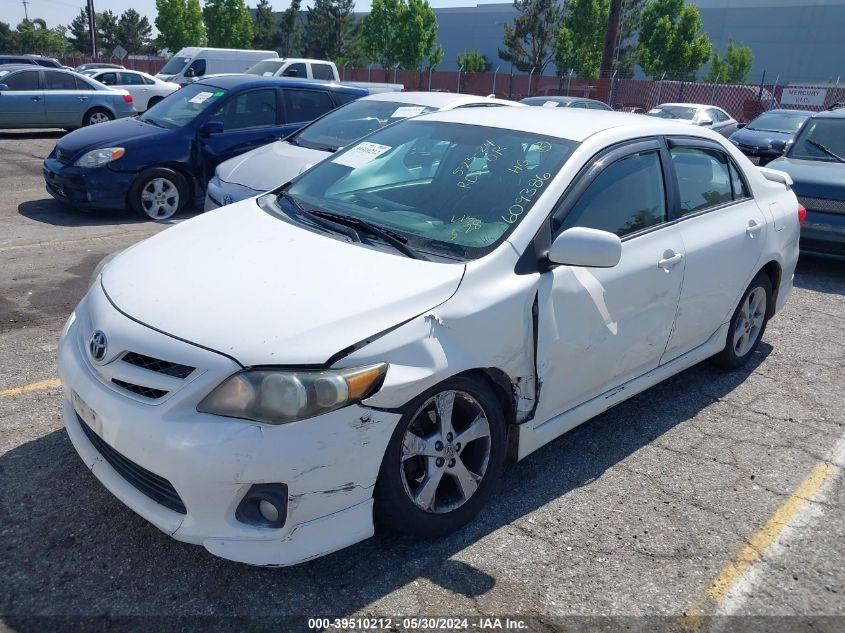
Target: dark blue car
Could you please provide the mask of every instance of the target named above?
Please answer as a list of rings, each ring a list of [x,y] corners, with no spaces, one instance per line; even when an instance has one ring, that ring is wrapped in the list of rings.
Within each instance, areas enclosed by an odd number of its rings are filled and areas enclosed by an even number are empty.
[[[59,201],[84,209],[124,209],[127,205],[135,212],[156,220],[168,219],[189,204],[202,205],[206,184],[219,163],[237,155],[287,136],[308,122],[343,104],[368,94],[365,89],[295,79],[238,75],[222,75],[191,84],[172,94],[138,117],[114,121],[78,130],[63,137],[44,161],[43,172],[48,192]]]
[[[845,259],[845,103],[826,111],[817,113],[807,119],[784,156],[767,166],[788,173],[794,181],[793,188],[800,202],[807,210],[806,220],[801,228],[800,248],[802,253]]]
[[[781,156],[789,142],[807,118],[812,115],[813,111],[803,110],[776,109],[762,113],[746,125],[732,134],[728,139],[747,156],[761,165],[765,164]]]

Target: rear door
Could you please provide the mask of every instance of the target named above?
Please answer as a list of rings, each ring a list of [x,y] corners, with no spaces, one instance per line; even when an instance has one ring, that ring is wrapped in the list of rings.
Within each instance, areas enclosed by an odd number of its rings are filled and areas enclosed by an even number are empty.
[[[120,71],[119,87],[128,91],[133,98],[134,107],[138,112],[142,112],[147,109],[149,100],[152,95],[151,86],[146,83],[144,77],[136,72],[128,71]]]
[[[725,322],[729,321],[740,297],[760,265],[765,232],[770,229],[738,168],[718,143],[703,139],[669,138],[668,143],[678,194],[673,204],[672,214],[681,233],[686,257],[686,270],[675,326],[662,362],[666,362],[705,343]]]
[[[44,95],[41,80],[41,72],[35,65],[33,70],[26,70],[0,77],[0,83],[6,83],[9,89],[0,93],[0,126],[6,128],[47,127],[45,112]]]
[[[87,94],[80,93],[77,87],[76,77],[69,73],[45,70],[43,74],[45,82],[44,98],[47,122],[52,127],[76,127],[81,120],[85,110],[89,107]]]

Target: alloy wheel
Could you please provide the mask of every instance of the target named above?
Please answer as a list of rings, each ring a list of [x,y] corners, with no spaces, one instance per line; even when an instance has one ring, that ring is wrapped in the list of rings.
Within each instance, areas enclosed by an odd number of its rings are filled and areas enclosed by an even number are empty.
[[[171,180],[161,177],[156,177],[146,183],[141,192],[141,205],[146,215],[155,220],[161,220],[170,218],[178,211],[180,201],[178,188]]]
[[[106,122],[110,120],[107,114],[103,112],[98,111],[92,113],[89,117],[89,124],[93,125]]]
[[[746,355],[756,343],[765,322],[766,311],[767,307],[766,292],[764,288],[757,286],[748,293],[741,307],[739,316],[737,320],[733,338],[734,352],[738,358]]]

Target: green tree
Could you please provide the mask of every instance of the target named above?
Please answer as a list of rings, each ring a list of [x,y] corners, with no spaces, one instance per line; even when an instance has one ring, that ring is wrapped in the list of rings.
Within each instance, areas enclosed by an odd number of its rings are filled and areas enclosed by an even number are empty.
[[[754,59],[751,49],[743,44],[736,46],[729,40],[725,56],[721,57],[717,51],[712,52],[710,72],[705,76],[705,81],[741,84],[747,83]]]
[[[427,66],[426,70],[430,70],[442,64],[445,54],[442,44],[436,44],[429,53],[427,57]]]
[[[81,53],[90,53],[90,41],[88,19],[88,11],[87,5],[82,8],[77,16],[73,18],[68,28],[69,35],[68,40],[73,51]]]
[[[112,51],[118,44],[118,16],[109,9],[101,13],[96,13],[96,26],[98,34],[97,45],[97,49],[104,54],[110,55]]]
[[[300,17],[301,0],[291,0],[290,6],[282,14],[280,25],[281,30],[280,45],[282,49],[282,55],[286,57],[294,56],[299,53],[302,47],[302,25]]]
[[[424,60],[434,54],[436,37],[438,28],[436,17],[427,0],[373,0],[371,12],[364,18],[362,27],[365,49],[370,59],[379,63],[387,69],[398,64],[407,69],[419,69]]]
[[[560,26],[562,10],[555,0],[514,0],[513,6],[519,13],[512,25],[504,24],[504,49],[499,49],[498,54],[503,61],[511,63],[522,71],[529,71],[533,68],[535,73],[542,74],[553,56],[553,45]]]
[[[147,18],[141,15],[134,9],[130,8],[123,12],[118,20],[117,33],[117,42],[131,54],[141,53],[149,49],[151,40],[152,28]]]
[[[687,4],[682,0],[648,0],[641,13],[639,39],[640,51],[640,64],[645,72],[654,79],[659,79],[665,74],[668,79],[689,80],[710,57],[711,44],[707,36],[699,33],[701,29],[700,13],[696,6]]]
[[[468,73],[483,72],[487,69],[487,59],[476,49],[466,50],[459,54],[456,61],[459,67],[463,67],[463,70]]]
[[[362,23],[359,21],[353,24],[343,47],[343,53],[334,60],[340,72],[342,72],[343,67],[348,64],[353,67],[362,67],[367,65],[369,61],[365,48],[362,32]]]
[[[277,44],[279,40],[279,23],[268,0],[260,0],[256,7],[254,17],[254,31],[252,45],[254,49],[264,50],[274,48]]]
[[[156,0],[157,15],[155,19],[155,24],[159,32],[156,44],[159,48],[175,53],[183,47],[204,45],[206,41],[202,10],[199,4],[199,0]]]
[[[203,17],[209,46],[225,48],[249,48],[253,42],[254,26],[253,20],[244,0],[207,0],[203,9]]]
[[[313,7],[308,11],[305,29],[305,40],[307,44],[307,53],[311,56],[322,59],[336,60],[347,55],[352,42],[352,33],[354,25],[354,0],[315,0]]]
[[[40,54],[49,53],[64,53],[68,48],[68,42],[65,36],[63,27],[49,29],[45,21],[39,17],[31,20],[24,19],[16,28],[19,51],[26,53],[36,53]]]
[[[4,22],[0,22],[0,52],[5,53],[18,53],[20,49],[19,33],[11,28],[10,24]]]
[[[605,32],[608,22],[610,0],[570,0],[554,46],[554,58],[558,74],[563,75],[568,69],[575,69],[580,76],[598,77],[602,57]]]

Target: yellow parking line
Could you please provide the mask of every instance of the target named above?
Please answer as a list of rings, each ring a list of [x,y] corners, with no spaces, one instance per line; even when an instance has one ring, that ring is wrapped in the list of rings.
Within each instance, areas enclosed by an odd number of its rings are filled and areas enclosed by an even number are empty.
[[[60,386],[62,382],[58,379],[47,379],[19,387],[2,390],[0,390],[0,398],[10,397],[20,395],[31,392]]]
[[[702,624],[702,614],[705,603],[710,600],[717,606],[724,601],[743,576],[761,556],[764,550],[772,544],[826,482],[837,472],[837,468],[826,462],[822,462],[817,464],[810,474],[757,532],[747,540],[733,561],[724,566],[718,575],[703,595],[689,605],[678,622],[684,629],[698,629]]]

